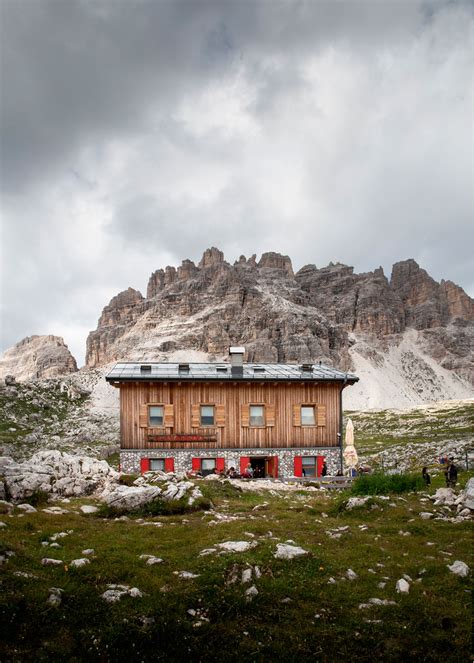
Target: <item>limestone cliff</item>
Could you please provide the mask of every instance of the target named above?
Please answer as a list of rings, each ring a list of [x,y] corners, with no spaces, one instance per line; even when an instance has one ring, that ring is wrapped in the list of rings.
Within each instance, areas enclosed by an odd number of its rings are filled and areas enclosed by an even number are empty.
[[[12,375],[18,380],[22,381],[37,378],[47,378],[70,373],[77,371],[76,361],[61,337],[50,335],[39,336],[35,335],[24,339],[4,352],[0,359],[0,379],[4,379],[6,375]]]
[[[203,353],[209,357],[225,357],[230,344],[245,345],[248,361],[291,362],[318,360],[346,369],[357,367],[357,361],[369,361],[375,366],[385,361],[392,347],[406,348],[399,357],[399,371],[403,373],[413,356],[420,352],[428,363],[432,360],[449,374],[454,373],[464,386],[474,383],[473,341],[474,337],[474,303],[460,287],[449,281],[438,283],[412,259],[394,264],[390,281],[381,268],[357,275],[352,267],[338,263],[318,269],[315,265],[306,265],[295,274],[289,257],[272,252],[263,254],[261,259],[241,257],[232,265],[225,261],[223,253],[217,247],[206,250],[198,265],[186,259],[179,268],[169,267],[155,271],[150,277],[145,298],[137,291],[130,289],[114,298],[104,309],[96,330],[90,333],[87,343],[86,363],[90,368],[121,359],[164,359],[181,350]],[[429,383],[430,368],[425,371]]]

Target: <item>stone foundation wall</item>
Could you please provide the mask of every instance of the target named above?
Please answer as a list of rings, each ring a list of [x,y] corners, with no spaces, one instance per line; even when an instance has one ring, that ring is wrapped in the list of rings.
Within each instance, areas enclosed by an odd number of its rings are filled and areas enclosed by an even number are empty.
[[[286,449],[255,449],[197,450],[181,450],[177,449],[171,450],[152,449],[136,450],[121,450],[120,455],[121,471],[127,473],[140,474],[140,458],[174,458],[175,472],[186,472],[192,469],[192,458],[225,458],[225,470],[232,466],[239,472],[241,457],[253,457],[278,456],[278,478],[288,478],[294,476],[294,456],[325,456],[329,475],[335,475],[341,469],[340,456],[340,448],[333,448],[301,449],[296,448]]]

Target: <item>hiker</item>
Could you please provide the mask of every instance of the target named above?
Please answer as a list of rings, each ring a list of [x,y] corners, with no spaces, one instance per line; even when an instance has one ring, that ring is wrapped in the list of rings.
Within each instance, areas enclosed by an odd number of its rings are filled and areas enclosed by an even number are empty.
[[[235,467],[232,466],[227,470],[226,475],[229,478],[235,478],[237,477],[237,473],[236,472]]]
[[[455,465],[453,456],[449,460],[449,464],[447,472],[447,483],[448,487],[455,488],[457,482],[458,474],[457,466]]]
[[[422,477],[427,487],[431,485],[431,479],[429,474],[427,470],[427,467],[423,467],[422,470]]]
[[[324,461],[322,466],[321,475],[323,477],[327,476],[327,464],[325,460]]]

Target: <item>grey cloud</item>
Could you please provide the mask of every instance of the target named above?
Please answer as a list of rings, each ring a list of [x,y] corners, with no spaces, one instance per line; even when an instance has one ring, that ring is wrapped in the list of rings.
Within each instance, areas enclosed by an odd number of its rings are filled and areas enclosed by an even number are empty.
[[[94,327],[100,311],[112,295],[130,285],[143,291],[150,271],[189,257],[196,261],[207,246],[220,246],[228,259],[274,249],[291,256],[296,269],[309,262],[320,265],[339,260],[365,271],[382,264],[388,274],[394,261],[414,256],[435,278],[451,278],[472,293],[472,156],[468,146],[472,105],[469,89],[472,66],[468,31],[473,7],[467,2],[297,1],[293,2],[175,1],[114,1],[4,0],[1,4],[1,176],[3,213],[2,266],[3,348],[31,333],[58,333],[52,325],[81,330]]]

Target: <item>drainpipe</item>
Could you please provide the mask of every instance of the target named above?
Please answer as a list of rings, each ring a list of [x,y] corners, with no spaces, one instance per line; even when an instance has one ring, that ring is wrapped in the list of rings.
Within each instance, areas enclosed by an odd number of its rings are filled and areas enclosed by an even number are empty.
[[[347,381],[347,373],[340,391],[339,413],[340,417],[339,428],[339,433],[337,434],[339,438],[340,452],[340,468],[343,473],[343,419],[342,396],[342,392],[346,385]]]

